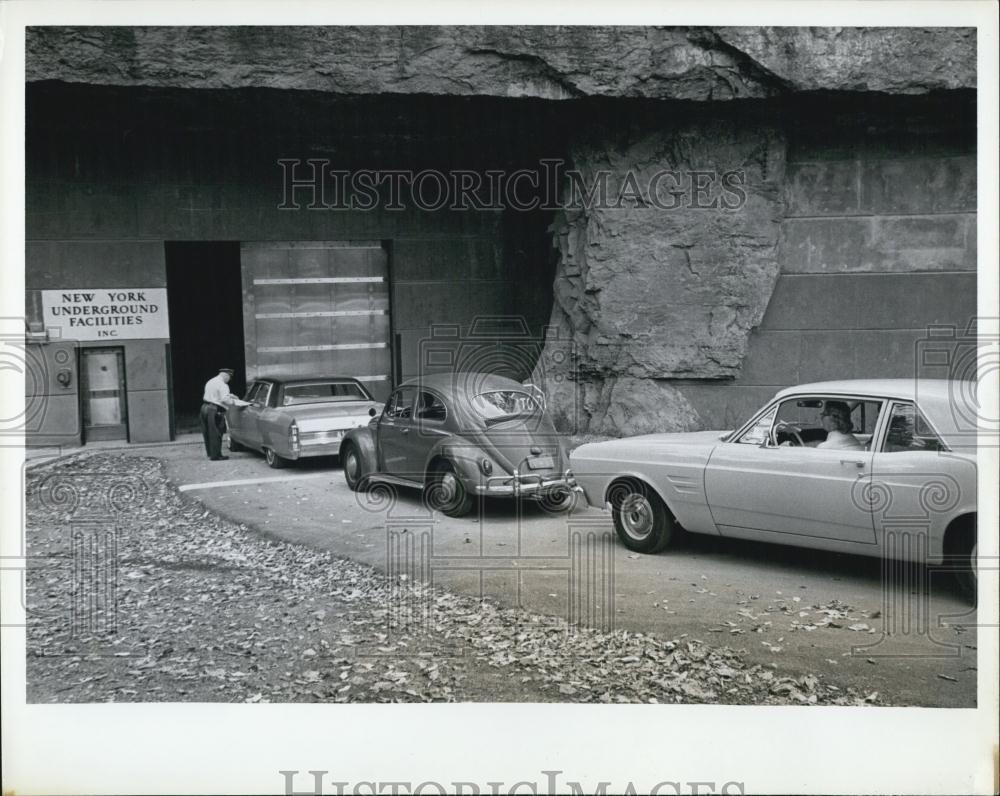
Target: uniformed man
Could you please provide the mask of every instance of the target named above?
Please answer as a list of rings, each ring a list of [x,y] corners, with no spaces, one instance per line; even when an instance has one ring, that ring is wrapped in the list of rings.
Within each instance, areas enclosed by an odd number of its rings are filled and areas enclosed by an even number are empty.
[[[222,437],[225,430],[225,414],[227,406],[245,406],[250,405],[230,392],[228,385],[234,373],[232,369],[224,368],[204,385],[203,402],[200,412],[200,421],[207,455],[210,460],[215,461],[226,460],[230,457],[222,455],[221,447]]]

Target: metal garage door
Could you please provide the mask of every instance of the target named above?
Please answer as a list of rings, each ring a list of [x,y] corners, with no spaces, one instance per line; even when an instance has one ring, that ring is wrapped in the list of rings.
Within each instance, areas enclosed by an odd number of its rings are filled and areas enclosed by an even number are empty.
[[[269,375],[346,375],[361,379],[379,400],[387,397],[390,385],[390,329],[387,254],[380,242],[349,241],[341,242],[305,242],[245,243],[241,245],[247,378]]]

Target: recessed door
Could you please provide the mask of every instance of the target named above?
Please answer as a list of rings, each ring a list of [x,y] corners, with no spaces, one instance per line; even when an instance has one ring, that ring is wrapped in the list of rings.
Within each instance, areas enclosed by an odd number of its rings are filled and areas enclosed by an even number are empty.
[[[122,347],[84,348],[80,350],[81,362],[81,394],[84,441],[124,439],[128,437],[125,381],[124,352]]]

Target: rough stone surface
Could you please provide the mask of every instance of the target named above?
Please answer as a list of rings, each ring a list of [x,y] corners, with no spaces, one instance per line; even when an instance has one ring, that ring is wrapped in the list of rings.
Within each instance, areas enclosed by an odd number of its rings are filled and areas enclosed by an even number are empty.
[[[549,383],[549,408],[557,425],[569,433],[615,437],[636,435],[667,430],[674,431],[691,431],[701,429],[704,424],[700,415],[680,392],[665,381],[620,376],[582,382],[563,381],[555,384]],[[579,401],[576,414],[572,414],[575,401]]]
[[[721,27],[714,30],[717,36],[778,81],[798,91],[820,90],[865,91],[901,94],[918,94],[937,89],[970,88],[976,86],[976,32],[974,28],[915,28],[799,27]]]
[[[397,94],[479,95],[565,99],[589,96],[713,100],[762,97],[812,89],[907,93],[975,86],[975,30],[966,28],[710,28],[529,26],[226,27],[35,27],[27,29],[27,81],[55,80],[107,85],[218,89],[249,87],[324,91],[342,94]]]
[[[610,174],[608,196],[614,198],[629,173],[648,197],[655,173],[666,169],[681,174],[680,207],[668,209],[626,201],[621,206],[567,208],[556,220],[554,240],[560,252],[560,267],[554,287],[552,330],[536,378],[545,384],[559,426],[577,433],[600,433],[613,417],[617,428],[628,427],[631,432],[689,429],[698,425],[698,416],[677,392],[657,379],[730,379],[738,374],[751,328],[760,324],[779,272],[777,252],[781,219],[785,145],[781,132],[765,122],[750,123],[746,118],[714,116],[711,120],[684,122],[653,131],[629,134],[627,139],[600,135],[572,147],[572,162],[591,186],[602,171]],[[706,194],[697,194],[688,175],[700,171],[720,175],[732,170],[742,176],[745,201],[737,207],[735,194],[727,194],[712,180]],[[568,348],[569,357],[555,356]]]

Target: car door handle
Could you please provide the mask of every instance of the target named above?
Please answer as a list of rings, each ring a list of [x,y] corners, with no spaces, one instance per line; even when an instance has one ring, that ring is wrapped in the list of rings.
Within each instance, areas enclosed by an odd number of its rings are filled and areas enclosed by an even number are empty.
[[[409,428],[403,427],[405,428],[401,428],[401,433],[404,434],[408,434],[409,432]]]
[[[841,465],[853,465],[860,469],[865,466],[865,462],[862,460],[851,460],[841,459],[840,462]]]

